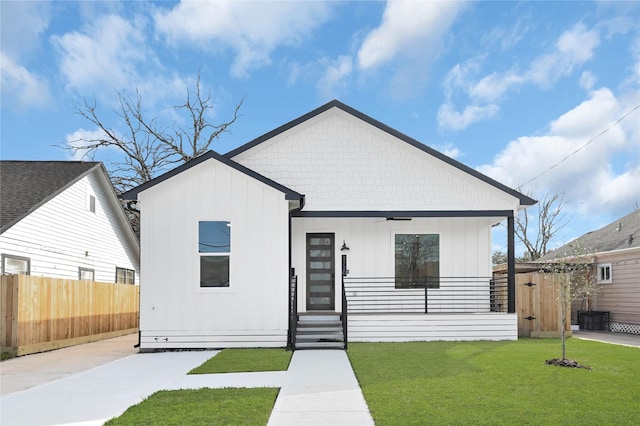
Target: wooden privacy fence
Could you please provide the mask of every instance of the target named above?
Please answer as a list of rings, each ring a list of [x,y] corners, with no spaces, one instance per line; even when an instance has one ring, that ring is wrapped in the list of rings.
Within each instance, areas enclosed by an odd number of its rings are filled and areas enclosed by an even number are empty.
[[[516,273],[516,309],[518,316],[518,337],[559,337],[561,333],[561,311],[559,303],[559,289],[550,276],[538,272]],[[569,307],[566,318],[565,330],[567,336],[571,336],[571,308]]]
[[[1,279],[0,296],[0,344],[2,352],[8,352],[17,355],[22,355],[109,338],[136,332],[139,325],[139,286],[125,284],[103,283],[21,275],[3,275]]]

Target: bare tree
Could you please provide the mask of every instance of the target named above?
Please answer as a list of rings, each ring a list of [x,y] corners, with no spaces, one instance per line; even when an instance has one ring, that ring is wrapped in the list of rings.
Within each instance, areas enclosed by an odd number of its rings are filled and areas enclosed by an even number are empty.
[[[100,130],[101,135],[94,138],[80,138],[72,141],[65,147],[76,155],[80,154],[83,158],[92,157],[100,150],[115,149],[118,155],[106,164],[117,192],[121,193],[150,180],[173,165],[189,161],[208,151],[212,143],[222,134],[230,130],[230,126],[236,121],[243,99],[236,105],[231,118],[219,124],[213,124],[208,121],[207,116],[215,106],[209,92],[205,95],[201,91],[199,75],[193,91],[188,89],[185,102],[172,108],[188,123],[185,127],[174,122],[169,126],[161,124],[157,118],[148,119],[143,113],[142,98],[137,90],[135,99],[128,98],[122,92],[118,92],[119,108],[112,110],[122,122],[125,129],[122,133],[110,126],[100,117],[95,102],[91,103],[85,100],[83,105],[77,109],[77,113],[91,122]]]
[[[541,271],[550,278],[558,293],[558,306],[560,310],[561,330],[562,356],[561,361],[566,361],[565,329],[572,304],[575,300],[586,297],[589,298],[594,296],[599,289],[593,269],[593,262],[590,254],[591,250],[576,243],[573,243],[568,245],[568,250],[558,258],[541,264]]]
[[[531,218],[532,214],[528,210],[524,210],[520,215],[515,217],[515,233],[518,239],[525,245],[527,260],[536,260],[543,256],[549,251],[548,248],[550,242],[560,229],[562,229],[568,222],[562,211],[563,207],[564,194],[560,193],[546,194],[543,198],[537,205],[537,220]],[[536,229],[529,229],[533,223]]]

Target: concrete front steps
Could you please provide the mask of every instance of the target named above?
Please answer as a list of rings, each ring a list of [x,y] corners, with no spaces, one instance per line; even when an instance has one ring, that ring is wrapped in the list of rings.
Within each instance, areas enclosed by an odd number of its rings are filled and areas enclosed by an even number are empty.
[[[298,313],[298,317],[295,350],[308,349],[344,349],[345,345],[341,319],[341,314],[336,312],[327,312],[318,311],[310,312]]]

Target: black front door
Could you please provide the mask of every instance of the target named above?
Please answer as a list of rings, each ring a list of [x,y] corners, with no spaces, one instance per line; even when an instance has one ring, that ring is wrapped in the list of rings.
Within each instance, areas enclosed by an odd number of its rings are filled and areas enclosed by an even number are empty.
[[[334,259],[335,241],[334,234],[324,233],[315,233],[313,234],[307,234],[306,242],[307,246],[307,272],[306,276],[307,280],[307,310],[335,310],[335,270]]]

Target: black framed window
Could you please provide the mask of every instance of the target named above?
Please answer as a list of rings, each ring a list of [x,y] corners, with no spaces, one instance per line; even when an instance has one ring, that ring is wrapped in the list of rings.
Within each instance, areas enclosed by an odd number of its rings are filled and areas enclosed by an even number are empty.
[[[10,255],[6,254],[1,254],[2,268],[2,274],[21,274],[30,275],[30,258],[26,257]]]
[[[79,266],[78,271],[79,280],[95,281],[95,270],[87,268],[80,267]]]
[[[440,281],[439,264],[439,234],[395,234],[395,288],[439,288]]]
[[[135,284],[135,271],[130,269],[120,267],[116,267],[116,283],[131,284]]]
[[[200,287],[229,287],[229,272],[231,248],[230,233],[230,222],[226,221],[199,221],[199,233],[198,248],[200,259]]]

